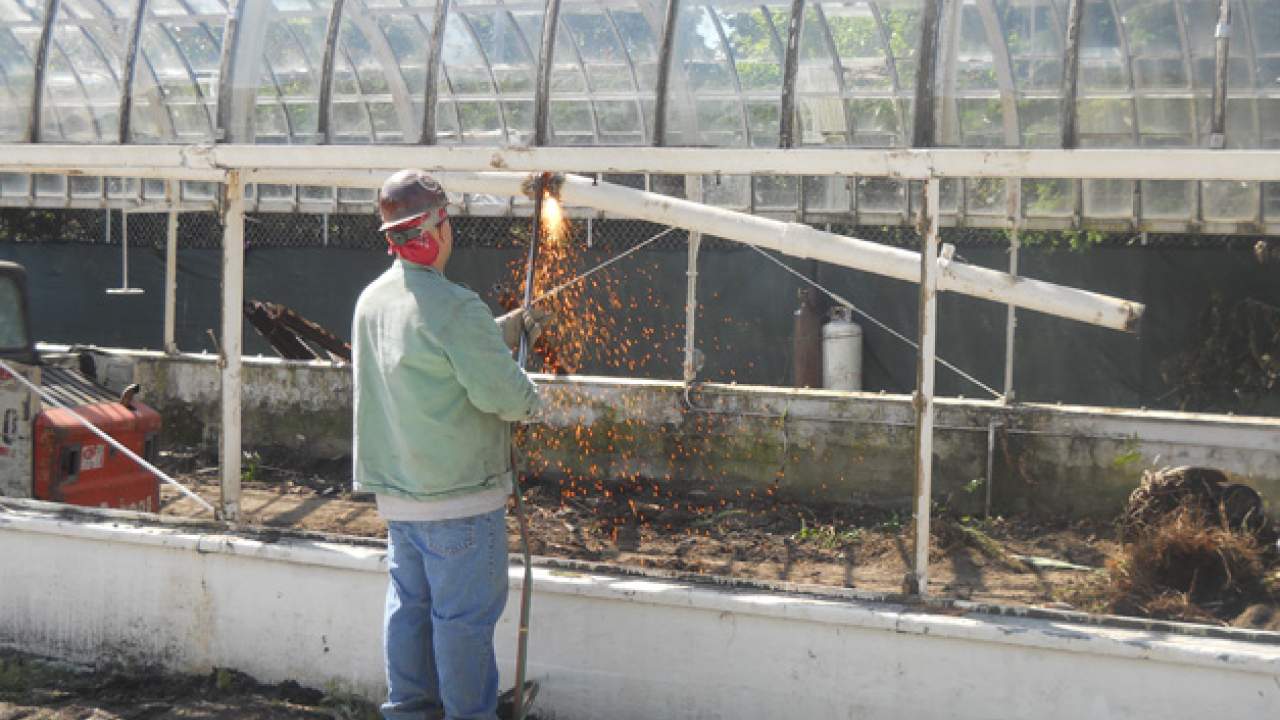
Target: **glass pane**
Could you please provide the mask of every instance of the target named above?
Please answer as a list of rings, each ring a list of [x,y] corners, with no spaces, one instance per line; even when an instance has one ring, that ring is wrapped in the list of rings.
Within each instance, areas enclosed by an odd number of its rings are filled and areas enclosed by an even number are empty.
[[[914,92],[916,50],[920,41],[920,17],[924,0],[909,0],[891,3],[876,3],[860,0],[849,3],[822,3],[818,6],[829,30],[830,42],[839,63],[845,112],[854,125],[850,144],[856,146],[886,147],[907,145],[911,124],[903,118],[908,117]]]
[[[119,130],[119,106],[123,58],[132,11],[126,5],[118,16],[107,7],[82,0],[65,0],[55,21],[46,70],[41,136],[44,141],[61,142],[117,142]]]
[[[816,7],[806,7],[799,48],[796,84],[796,102],[797,124],[795,141],[797,145],[849,145],[849,120],[845,117],[838,67],[824,14]]]
[[[201,19],[184,16],[176,3],[161,3],[150,6],[150,15],[144,24],[140,45],[139,71],[134,82],[130,128],[132,142],[208,142],[213,140],[216,123],[216,100],[225,16],[225,7],[216,15]]]
[[[667,103],[667,143],[674,145],[745,145],[747,141],[745,113],[734,67],[718,14],[703,5],[682,2],[677,20],[670,93]]]
[[[422,100],[425,94],[427,53],[433,33],[434,7],[429,3],[414,3],[422,8],[404,13],[398,4],[385,3],[391,7],[362,8],[356,1],[343,4],[343,19],[335,61],[332,91],[333,105],[330,121],[333,142],[415,143],[419,140],[422,122]],[[447,84],[437,83],[438,99],[447,99]]]
[[[320,72],[322,68],[328,16],[332,0],[303,1],[295,0],[272,0],[267,13],[263,59],[259,76],[253,132],[256,141],[270,143],[317,143],[323,139],[318,136]]]
[[[3,0],[0,4],[0,99],[4,109],[0,113],[0,141],[21,141],[26,139],[30,117],[31,104],[34,90],[34,63],[44,16],[44,3],[39,0]]]

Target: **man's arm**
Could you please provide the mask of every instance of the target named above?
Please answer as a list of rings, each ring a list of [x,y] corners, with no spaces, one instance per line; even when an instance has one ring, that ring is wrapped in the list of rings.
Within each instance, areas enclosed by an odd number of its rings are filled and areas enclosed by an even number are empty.
[[[480,410],[497,415],[506,421],[527,420],[538,406],[537,387],[512,358],[494,318],[485,304],[475,295],[461,302],[452,321],[442,334],[443,348],[460,383],[465,389],[471,402]]]

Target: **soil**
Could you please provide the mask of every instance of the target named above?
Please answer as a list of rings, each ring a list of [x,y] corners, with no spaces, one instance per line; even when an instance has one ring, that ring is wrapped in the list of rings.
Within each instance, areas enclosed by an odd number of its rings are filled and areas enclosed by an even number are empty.
[[[239,672],[218,668],[206,676],[171,675],[138,668],[91,669],[47,660],[9,650],[0,650],[0,720],[310,720],[314,719],[369,720],[379,717],[374,704],[349,696],[328,694],[290,682],[265,686]]]
[[[870,592],[898,593],[910,565],[913,531],[909,517],[870,508],[822,508],[770,499],[713,500],[694,491],[656,499],[629,494],[625,486],[600,487],[587,494],[567,495],[557,483],[536,478],[526,482],[524,495],[530,530],[530,551],[535,555],[673,572],[857,589]],[[1001,518],[961,518],[943,511],[933,519],[929,589],[936,595],[996,603],[1063,607],[1071,587],[1098,569],[1117,548],[1115,528],[1111,524],[1079,523],[1048,525]],[[367,537],[386,537],[386,528],[370,496],[352,495],[343,480],[255,464],[252,481],[243,481],[241,506],[247,524]],[[209,470],[184,473],[177,478],[216,505],[218,491],[215,472]],[[163,491],[162,513],[184,516],[208,516],[193,502],[167,486]],[[513,512],[508,512],[510,551],[518,552],[518,529]]]

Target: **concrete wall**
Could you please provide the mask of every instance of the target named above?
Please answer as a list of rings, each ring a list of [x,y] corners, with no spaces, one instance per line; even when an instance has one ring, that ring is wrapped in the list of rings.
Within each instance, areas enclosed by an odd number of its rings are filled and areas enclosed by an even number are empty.
[[[830,598],[538,567],[535,571],[528,675],[543,685],[534,710],[548,720],[855,718],[1110,720],[1207,717],[1270,718],[1280,715],[1280,637],[1273,633],[1203,629],[1187,634],[1156,626],[1120,628],[1045,619],[952,612],[938,614],[886,603]],[[136,662],[203,674],[215,666],[236,668],[270,683],[291,679],[308,686],[346,689],[378,700],[384,693],[380,655],[380,620],[386,581],[384,552],[380,547],[280,538],[267,541],[188,524],[162,526],[122,512],[77,512],[39,502],[0,501],[0,643],[79,662]],[[504,688],[512,684],[520,573],[513,566],[511,596],[495,637]]]
[[[546,406],[539,423],[525,430],[526,466],[534,472],[556,476],[646,480],[695,484],[713,494],[743,489],[800,499],[872,504],[907,509],[913,488],[913,413],[908,396],[719,385],[699,385],[686,397],[679,383],[628,379],[540,376]],[[1073,518],[1115,517],[1146,467],[1194,464],[1218,467],[1261,491],[1274,518],[1280,511],[1280,419],[1025,404],[1009,407],[986,401],[940,399],[934,448],[934,498],[964,513],[982,509],[990,454],[993,509],[997,512]],[[350,454],[350,368],[248,357],[244,365],[243,435],[246,448],[286,448],[305,458],[330,459]],[[170,358],[158,353],[132,352],[98,357],[99,376],[110,385],[139,381],[145,400],[165,414],[165,441],[217,445],[219,373],[213,356],[190,355]]]

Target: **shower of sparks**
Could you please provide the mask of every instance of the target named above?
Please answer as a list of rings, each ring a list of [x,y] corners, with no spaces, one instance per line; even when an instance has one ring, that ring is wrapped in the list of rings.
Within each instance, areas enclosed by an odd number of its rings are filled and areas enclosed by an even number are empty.
[[[620,529],[706,533],[704,521],[729,511],[755,514],[772,498],[774,490],[735,490],[731,480],[764,442],[754,437],[746,446],[728,439],[741,429],[722,415],[691,414],[680,426],[655,425],[647,419],[644,397],[628,392],[608,418],[601,417],[568,427],[537,425],[523,427],[518,441],[528,473],[558,487],[561,504],[584,502],[593,507],[603,536],[617,542]],[[532,349],[530,369],[559,374],[600,373],[633,376],[671,370],[680,365],[683,341],[682,296],[674,309],[656,290],[659,265],[638,254],[569,286],[541,302],[556,318]],[[542,237],[533,277],[535,297],[573,280],[601,259],[602,251],[587,248],[583,232],[565,217],[561,205],[548,195],[542,207]],[[523,294],[524,258],[513,259],[500,303],[511,309]],[[571,393],[547,393],[548,404],[576,402]],[[673,322],[656,328],[649,322],[666,313]],[[761,435],[780,430],[774,427],[761,427]],[[527,243],[529,228],[518,231]],[[752,510],[733,510],[748,503]]]

